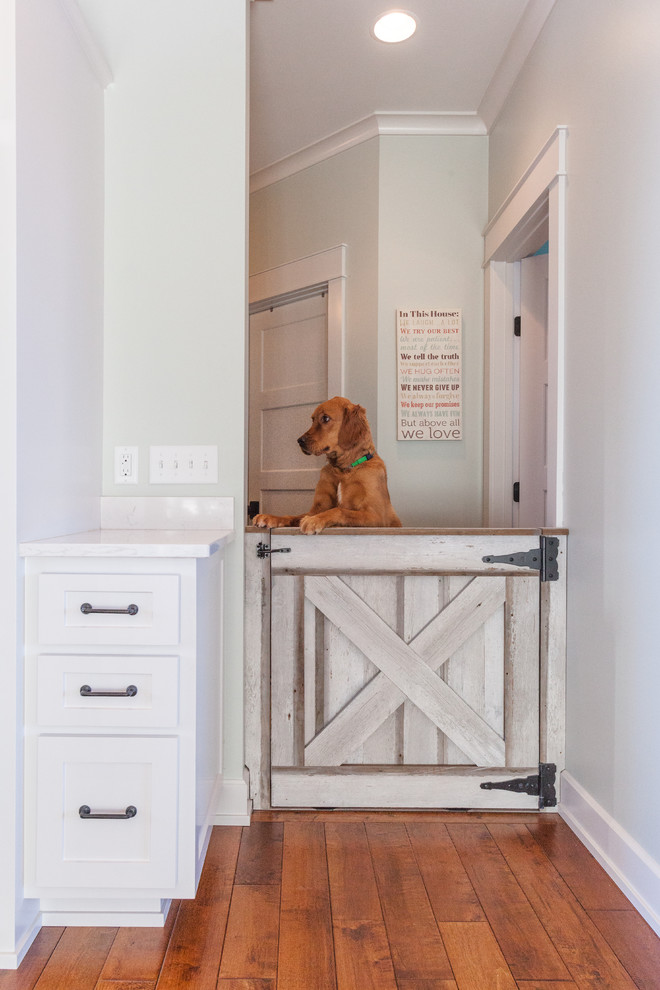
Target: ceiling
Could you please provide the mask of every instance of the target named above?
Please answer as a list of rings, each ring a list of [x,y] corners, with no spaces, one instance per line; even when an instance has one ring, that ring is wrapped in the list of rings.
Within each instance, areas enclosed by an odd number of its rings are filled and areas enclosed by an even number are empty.
[[[405,124],[445,128],[434,132],[447,133],[447,122],[457,128],[451,132],[486,133],[552,7],[554,0],[405,0],[405,7],[416,15],[419,27],[414,37],[398,45],[385,44],[374,39],[369,30],[379,14],[397,5],[387,0],[258,0],[250,4],[251,63],[251,171],[253,175],[333,135],[339,140],[349,127],[379,114],[392,128],[387,133],[410,133]]]

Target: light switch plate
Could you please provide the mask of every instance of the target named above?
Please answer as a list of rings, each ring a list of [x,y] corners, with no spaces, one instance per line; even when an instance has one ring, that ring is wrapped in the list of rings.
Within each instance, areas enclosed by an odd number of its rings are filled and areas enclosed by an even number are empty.
[[[213,484],[218,482],[218,451],[215,445],[168,445],[164,446],[150,446],[150,484]]]

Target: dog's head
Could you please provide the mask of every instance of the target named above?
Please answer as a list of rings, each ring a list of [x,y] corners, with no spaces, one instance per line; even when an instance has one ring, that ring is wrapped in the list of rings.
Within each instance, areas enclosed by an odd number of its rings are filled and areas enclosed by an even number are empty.
[[[347,456],[358,449],[360,453],[373,452],[373,441],[364,408],[351,402],[343,397],[336,396],[319,405],[312,415],[312,427],[297,440],[304,454],[326,455],[330,460],[343,466],[342,461],[355,459]]]

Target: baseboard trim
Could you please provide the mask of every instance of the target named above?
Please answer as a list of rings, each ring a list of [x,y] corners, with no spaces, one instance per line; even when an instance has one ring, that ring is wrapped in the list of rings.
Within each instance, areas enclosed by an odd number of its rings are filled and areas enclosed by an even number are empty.
[[[249,790],[246,770],[246,776],[242,779],[233,779],[223,778],[219,790],[214,814],[211,819],[213,825],[250,825],[251,803],[249,796]]]
[[[0,970],[13,970],[17,969],[25,956],[42,927],[42,919],[41,912],[37,912],[30,925],[22,934],[17,943],[15,951],[11,952],[4,952],[0,951]]]
[[[563,772],[561,779],[561,802],[558,810],[561,816],[603,867],[656,933],[660,936],[660,866],[570,774]]]

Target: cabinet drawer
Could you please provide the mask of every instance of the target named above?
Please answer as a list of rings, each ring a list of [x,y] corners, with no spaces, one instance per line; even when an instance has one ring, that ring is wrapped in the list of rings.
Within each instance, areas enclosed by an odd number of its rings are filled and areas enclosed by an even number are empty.
[[[35,884],[37,888],[58,887],[100,888],[173,887],[177,881],[178,771],[178,741],[175,737],[137,738],[42,736],[38,741]],[[116,818],[81,817],[81,814],[125,816]]]
[[[142,728],[173,727],[178,724],[179,672],[179,658],[175,656],[77,656],[42,654],[37,658],[37,720],[41,726]]]
[[[75,644],[174,645],[180,641],[180,575],[124,574],[44,573],[39,576],[38,634],[40,643]]]

